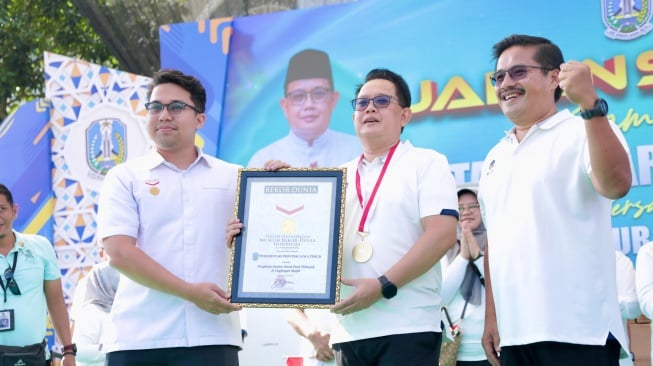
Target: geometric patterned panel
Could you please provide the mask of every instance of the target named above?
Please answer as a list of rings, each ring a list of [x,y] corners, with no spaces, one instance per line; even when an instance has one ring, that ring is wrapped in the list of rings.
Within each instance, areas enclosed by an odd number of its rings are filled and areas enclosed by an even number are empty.
[[[77,281],[100,259],[95,241],[97,204],[101,184],[106,173],[110,168],[133,157],[142,155],[151,145],[146,128],[146,90],[150,78],[120,71],[80,60],[46,52],[45,63],[46,97],[50,99],[50,122],[53,134],[51,153],[53,168],[53,193],[54,199],[53,222],[53,240],[62,274],[62,281],[67,301],[71,301]]]

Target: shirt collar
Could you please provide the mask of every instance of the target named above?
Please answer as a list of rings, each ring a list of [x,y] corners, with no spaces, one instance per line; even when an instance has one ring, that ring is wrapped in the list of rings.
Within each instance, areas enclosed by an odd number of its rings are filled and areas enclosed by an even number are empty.
[[[304,148],[314,148],[321,147],[327,144],[330,138],[333,133],[329,128],[322,134],[314,139],[311,145],[305,140],[296,135],[291,129],[288,136],[293,143],[298,145]]]
[[[145,156],[145,165],[147,169],[152,169],[162,164],[166,164],[165,159],[157,152],[155,148],[152,148]],[[195,147],[197,154],[197,159],[188,167],[190,168],[195,165],[201,162],[205,164],[211,165],[210,161],[206,157],[206,156],[201,149],[197,145]],[[167,163],[167,166],[174,167],[173,165]]]
[[[574,115],[566,109],[564,109],[552,115],[536,124],[531,127],[532,133],[529,129],[527,136],[533,133],[538,129],[546,130],[551,129],[561,123],[570,119],[574,118]],[[504,139],[512,140],[514,138],[516,142],[515,131],[515,126],[509,130],[505,131],[505,135]]]

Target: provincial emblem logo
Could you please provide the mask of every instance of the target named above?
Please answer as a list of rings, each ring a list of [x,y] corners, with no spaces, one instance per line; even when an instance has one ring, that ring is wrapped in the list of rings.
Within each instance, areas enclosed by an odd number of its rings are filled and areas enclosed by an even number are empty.
[[[608,38],[620,40],[631,40],[642,36],[650,32],[653,27],[650,22],[653,14],[651,6],[650,0],[602,0],[602,14],[603,22],[606,27],[605,34]]]
[[[109,118],[103,118],[92,122],[86,130],[86,138],[87,162],[91,170],[99,174],[104,175],[113,167],[125,161],[126,157],[126,126],[119,119]]]

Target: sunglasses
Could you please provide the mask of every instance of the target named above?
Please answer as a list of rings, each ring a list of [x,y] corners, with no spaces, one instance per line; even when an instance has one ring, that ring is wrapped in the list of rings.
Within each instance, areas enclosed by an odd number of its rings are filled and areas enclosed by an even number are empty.
[[[4,273],[4,277],[7,283],[6,287],[10,290],[12,294],[17,296],[21,294],[20,290],[15,280],[14,276],[14,272],[11,268],[7,268]]]
[[[308,92],[301,90],[297,91],[289,92],[286,97],[290,100],[293,105],[303,105],[306,101],[309,95],[311,99],[314,103],[318,103],[323,102],[327,100],[330,94],[331,90],[327,88],[318,87]]]
[[[495,72],[490,75],[490,79],[493,85],[500,85],[505,79],[507,73],[513,81],[517,81],[523,79],[527,76],[529,69],[537,69],[549,71],[556,69],[554,68],[542,67],[538,66],[524,65],[515,65],[506,70],[499,70]]]
[[[180,115],[187,107],[193,110],[198,113],[202,113],[199,109],[194,106],[188,104],[183,102],[177,101],[165,104],[158,102],[151,102],[145,103],[145,107],[149,115],[153,116],[157,116],[161,114],[163,110],[167,108],[169,114],[174,115]]]
[[[385,108],[389,106],[393,98],[398,99],[394,97],[389,95],[380,95],[373,98],[366,98],[364,97],[351,100],[352,107],[357,111],[361,111],[365,110],[368,106],[371,101],[373,103],[374,107],[379,108]]]

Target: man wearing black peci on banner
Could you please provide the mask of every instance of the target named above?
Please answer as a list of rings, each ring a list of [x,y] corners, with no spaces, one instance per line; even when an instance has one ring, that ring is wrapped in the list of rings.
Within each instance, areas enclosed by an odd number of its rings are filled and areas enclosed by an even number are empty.
[[[337,166],[360,154],[361,148],[358,139],[354,136],[330,129],[331,116],[338,102],[340,94],[334,87],[332,70],[329,57],[324,51],[308,49],[296,53],[289,62],[284,84],[284,97],[279,101],[290,128],[288,135],[257,151],[249,161],[248,167],[260,168],[268,160],[281,160],[295,167],[332,167]]]

